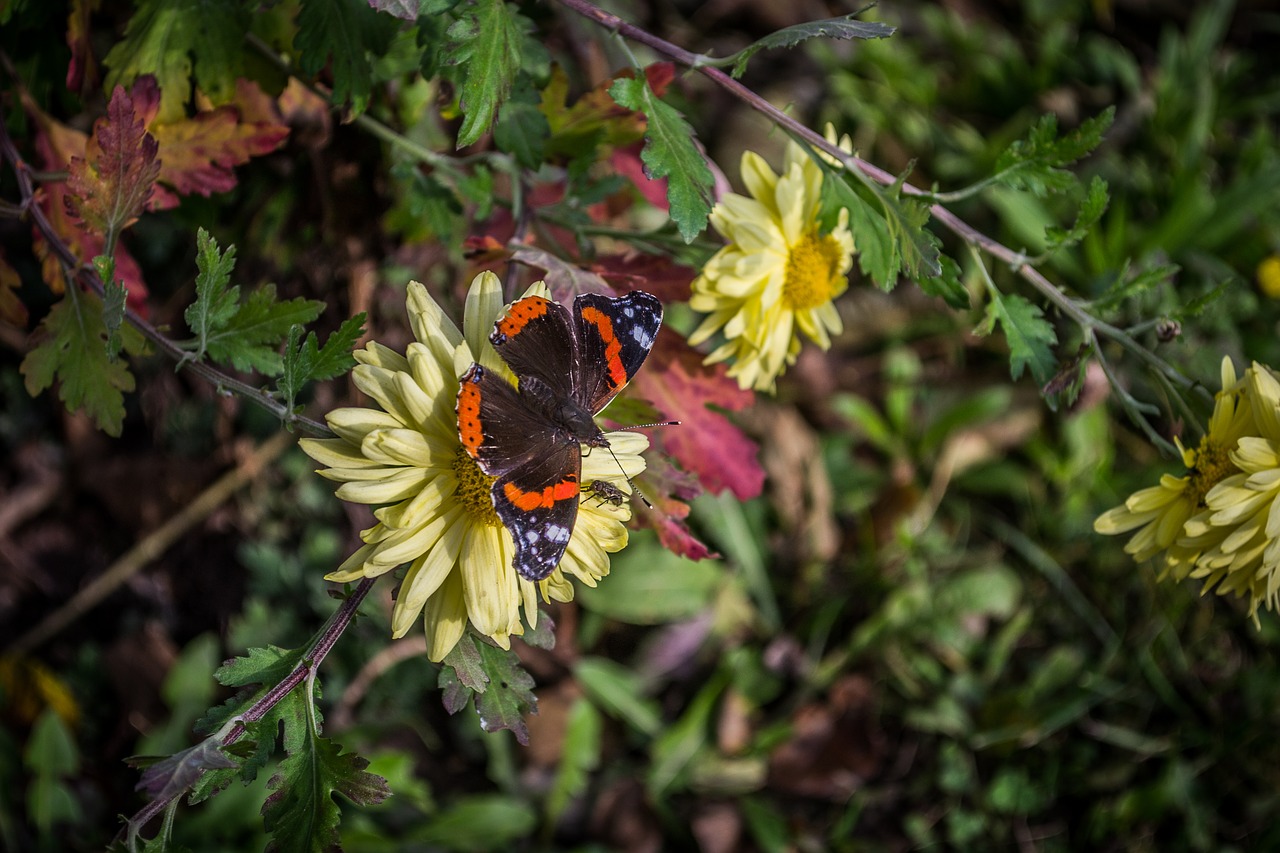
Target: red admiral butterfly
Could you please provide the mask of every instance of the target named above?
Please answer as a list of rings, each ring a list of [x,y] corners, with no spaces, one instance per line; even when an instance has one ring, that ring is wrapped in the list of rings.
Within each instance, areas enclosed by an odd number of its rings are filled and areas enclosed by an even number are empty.
[[[561,304],[537,295],[517,300],[496,324],[489,339],[518,379],[518,388],[475,362],[462,377],[457,400],[458,429],[462,445],[487,475],[498,477],[490,490],[495,510],[515,541],[514,568],[524,577],[535,582],[546,577],[558,566],[571,536],[579,506],[582,447],[605,448],[609,443],[593,419],[637,373],[653,346],[664,312],[657,297],[635,290],[620,298],[581,293],[574,301],[572,314]]]

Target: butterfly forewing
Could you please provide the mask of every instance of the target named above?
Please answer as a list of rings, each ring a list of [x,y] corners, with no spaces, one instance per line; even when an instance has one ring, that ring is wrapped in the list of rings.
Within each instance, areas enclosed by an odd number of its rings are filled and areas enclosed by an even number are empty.
[[[574,302],[574,314],[579,346],[579,357],[576,363],[575,397],[585,407],[597,414],[622,389],[645,361],[654,344],[662,320],[663,310],[660,301],[646,292],[634,291],[616,299],[596,294],[581,294]]]
[[[529,296],[516,301],[496,323],[490,339],[497,351],[518,378],[533,377],[539,378],[558,394],[566,398],[572,394],[572,381],[570,365],[575,362],[573,332],[569,311],[561,304],[541,296]]]

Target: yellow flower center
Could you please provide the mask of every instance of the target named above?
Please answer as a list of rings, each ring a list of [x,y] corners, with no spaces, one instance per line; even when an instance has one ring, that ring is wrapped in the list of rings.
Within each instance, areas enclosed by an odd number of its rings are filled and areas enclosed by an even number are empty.
[[[1238,472],[1237,466],[1230,460],[1229,449],[1210,439],[1208,434],[1201,439],[1195,454],[1195,463],[1188,473],[1191,495],[1195,498],[1197,507],[1205,506],[1204,497],[1210,489],[1225,477]]]
[[[456,452],[452,465],[457,481],[457,487],[454,496],[470,514],[475,522],[489,526],[498,526],[501,522],[492,503],[491,488],[497,478],[484,473],[465,449],[459,446]]]
[[[814,308],[831,300],[836,292],[842,253],[839,243],[829,235],[819,235],[815,232],[810,232],[790,248],[783,287],[783,302],[789,310],[798,311]]]

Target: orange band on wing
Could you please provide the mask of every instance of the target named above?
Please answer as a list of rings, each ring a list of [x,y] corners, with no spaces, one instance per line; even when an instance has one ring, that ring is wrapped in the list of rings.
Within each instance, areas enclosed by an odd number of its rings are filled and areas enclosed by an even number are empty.
[[[593,307],[587,307],[582,310],[581,316],[584,320],[597,328],[605,345],[605,353],[610,379],[614,389],[620,388],[626,384],[628,380],[625,368],[620,358],[622,346],[614,331],[612,321],[608,315]]]
[[[507,499],[520,510],[525,511],[552,507],[557,501],[575,499],[579,493],[579,484],[576,476],[572,476],[562,481],[546,487],[540,491],[524,491],[513,483],[507,482],[504,487],[504,493]]]
[[[457,417],[459,437],[464,448],[471,457],[477,457],[483,438],[482,425],[480,415],[480,405],[481,393],[478,385],[470,382],[463,382],[459,391],[457,403]]]
[[[530,296],[513,303],[506,315],[496,323],[495,331],[506,337],[515,336],[531,321],[546,314],[549,309],[549,300],[542,297]]]

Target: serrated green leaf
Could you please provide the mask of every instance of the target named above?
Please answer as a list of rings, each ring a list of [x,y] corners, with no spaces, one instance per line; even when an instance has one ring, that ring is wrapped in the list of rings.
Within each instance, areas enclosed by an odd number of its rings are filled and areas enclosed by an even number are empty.
[[[930,215],[928,202],[896,197],[900,184],[888,190],[866,179],[859,185],[874,198],[874,202],[868,201],[848,183],[846,174],[824,166],[838,203],[849,210],[851,230],[854,236],[860,269],[886,292],[896,286],[899,274],[903,271],[916,280],[938,278],[943,275],[937,238],[925,227]]]
[[[481,650],[488,644],[467,632],[444,659],[438,682],[443,692],[442,697],[444,706],[448,713],[454,714],[466,707],[473,694],[483,694],[488,689],[490,676]]]
[[[749,59],[761,50],[785,47],[792,47],[812,38],[853,39],[876,39],[889,37],[896,31],[895,27],[883,23],[858,21],[855,17],[859,11],[848,15],[790,26],[766,36],[729,58],[735,60],[731,76],[739,78],[745,70]]]
[[[449,28],[447,35],[451,43],[446,55],[445,65],[462,67],[457,82],[459,89],[459,102],[464,118],[458,134],[457,147],[462,148],[474,143],[488,130],[500,105],[506,100],[522,64],[527,32],[532,29],[532,23],[502,0],[477,0],[462,17]]]
[[[521,166],[534,170],[540,167],[544,159],[546,142],[550,135],[550,127],[545,115],[540,111],[536,103],[512,99],[500,108],[494,128],[494,141],[500,149],[513,155]]]
[[[216,240],[204,229],[200,228],[197,233],[197,255],[196,300],[184,310],[184,319],[195,336],[195,351],[192,357],[197,360],[203,358],[207,349],[209,336],[214,330],[224,327],[238,311],[239,287],[227,287],[235,264],[235,246],[230,244],[224,253],[219,250]]]
[[[108,92],[119,84],[127,89],[139,75],[154,74],[160,87],[160,105],[156,118],[157,123],[169,123],[184,119],[194,76],[195,84],[215,105],[229,102],[235,95],[236,79],[245,75],[245,35],[250,25],[244,4],[233,0],[142,0],[126,27],[124,36],[105,57],[104,63],[110,70],[105,81]]]
[[[1075,176],[1062,168],[1076,161],[1096,148],[1114,118],[1114,107],[1109,107],[1099,115],[1085,121],[1074,131],[1059,137],[1057,131],[1057,118],[1052,114],[1044,115],[1030,130],[1026,138],[1014,142],[996,159],[994,180],[1015,189],[1030,191],[1039,197],[1069,189],[1076,181]]]
[[[303,326],[295,324],[291,327],[286,345],[281,376],[278,386],[278,391],[290,411],[294,408],[296,397],[307,382],[332,378],[350,370],[357,363],[351,353],[355,343],[363,333],[366,314],[362,313],[343,322],[339,328],[329,335],[322,347],[317,344],[317,337],[314,332],[308,334],[306,339],[299,344]]]
[[[945,255],[939,255],[940,275],[917,279],[918,286],[926,295],[942,298],[949,307],[959,310],[967,310],[970,306],[969,294],[962,280],[960,267],[953,259]]]
[[[1051,347],[1057,343],[1056,332],[1053,327],[1044,317],[1041,309],[1017,294],[1003,294],[989,287],[990,301],[987,307],[986,319],[974,332],[981,335],[989,334],[998,322],[1005,335],[1010,351],[1011,376],[1015,380],[1020,378],[1025,368],[1030,367],[1032,375],[1038,385],[1044,386],[1055,372],[1056,362]]]
[[[1181,307],[1170,314],[1171,318],[1180,321],[1197,316],[1221,298],[1232,281],[1226,280],[1219,283],[1200,295],[1192,299]]]
[[[315,734],[310,725],[303,724],[296,727],[302,739],[290,750],[288,733],[285,742],[289,753],[268,785],[273,791],[263,807],[264,825],[273,837],[266,850],[278,853],[325,853],[338,848],[340,810],[332,795],[337,792],[358,805],[370,805],[380,802],[390,795],[385,780],[366,771],[369,762],[359,755],[343,752],[339,744]]]
[[[1127,266],[1118,274],[1102,296],[1093,302],[1092,309],[1095,313],[1100,314],[1130,297],[1146,292],[1176,276],[1181,268],[1176,264],[1157,264],[1130,276]]]
[[[78,291],[67,295],[54,305],[37,330],[40,341],[25,357],[20,368],[27,392],[34,397],[51,386],[56,377],[60,382],[59,397],[70,411],[82,409],[93,419],[98,428],[113,436],[120,436],[125,411],[123,393],[134,390],[135,380],[124,360],[110,358],[106,346],[108,334],[104,321],[102,302],[95,296]],[[140,336],[125,329],[124,341],[126,350],[134,354],[143,350]]]
[[[566,725],[563,744],[560,750],[560,765],[554,782],[547,796],[546,807],[549,825],[555,825],[572,800],[586,789],[590,775],[599,765],[600,757],[602,722],[599,713],[589,701],[579,698],[570,709]]]
[[[294,325],[310,323],[317,318],[325,305],[321,301],[298,298],[277,302],[275,286],[268,284],[251,293],[224,327],[210,334],[207,340],[209,357],[216,361],[233,364],[237,369],[275,375],[281,371],[283,362],[277,348]]]
[[[350,103],[352,112],[357,115],[364,112],[372,92],[373,73],[370,55],[383,56],[400,25],[394,17],[380,14],[365,0],[306,0],[298,14],[298,30],[294,40],[299,67],[304,73],[314,76],[327,66],[331,68],[333,80],[333,100],[338,104]]]
[[[213,238],[203,228],[197,233],[197,256],[196,301],[185,310],[184,317],[194,336],[191,357],[197,360],[206,356],[215,361],[230,363],[240,370],[254,370],[270,375],[280,372],[283,362],[276,349],[293,325],[312,322],[324,307],[322,302],[297,298],[277,303],[274,285],[266,285],[251,293],[243,303],[239,301],[240,287],[228,285],[235,263],[235,246],[229,246],[223,253]]]
[[[125,316],[127,300],[127,291],[122,280],[115,279],[115,266],[114,259],[104,254],[94,258],[93,263],[103,285],[103,321],[107,334],[105,346],[108,358],[115,362],[122,348],[121,329]]]
[[[620,106],[645,114],[647,121],[645,144],[641,156],[646,176],[654,180],[666,178],[668,182],[667,193],[671,216],[687,244],[705,229],[713,201],[714,177],[694,142],[694,132],[678,111],[658,98],[644,78],[620,78],[609,90],[610,95]]]
[[[475,706],[483,729],[488,732],[504,729],[511,730],[520,744],[528,746],[529,734],[523,716],[536,710],[537,700],[531,689],[536,685],[533,678],[521,667],[518,656],[512,651],[502,649],[480,641],[477,645],[481,659],[481,664],[487,683],[486,689],[475,696]]]
[[[1101,177],[1095,176],[1092,180],[1082,202],[1075,221],[1070,229],[1063,229],[1052,225],[1045,229],[1046,247],[1046,255],[1079,243],[1099,220],[1105,211],[1109,202],[1108,184]]]

